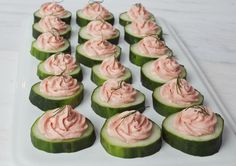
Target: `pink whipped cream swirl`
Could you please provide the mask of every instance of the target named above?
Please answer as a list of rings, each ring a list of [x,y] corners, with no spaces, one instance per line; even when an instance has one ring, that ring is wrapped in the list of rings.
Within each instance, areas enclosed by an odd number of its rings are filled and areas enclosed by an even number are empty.
[[[122,141],[128,143],[134,143],[138,141],[144,140],[150,137],[152,133],[152,129],[153,125],[152,122],[149,121],[149,119],[137,111],[126,111],[122,113],[117,115],[116,115],[109,120],[107,130],[108,134],[113,137],[117,138]]]
[[[149,36],[145,37],[141,40],[138,42],[138,46],[139,50],[142,54],[151,56],[155,56],[159,55],[158,56],[166,54],[168,51],[169,50],[165,44],[164,41],[162,41],[153,36]]]
[[[149,20],[137,19],[137,20],[132,22],[131,24],[131,28],[134,35],[135,34],[143,37],[144,36],[152,35],[157,33],[160,27],[154,22],[155,21]]]
[[[100,66],[100,72],[104,75],[109,78],[118,78],[122,77],[125,73],[125,69],[126,70],[124,66],[113,56],[114,57],[111,57],[104,59]]]
[[[45,16],[49,15],[53,15],[58,17],[62,17],[66,15],[67,13],[65,9],[60,5],[56,2],[47,2],[49,3],[45,3],[42,5],[41,6],[39,10],[40,15],[44,17]]]
[[[75,70],[78,66],[76,63],[75,57],[74,59],[70,54],[59,53],[51,56],[44,62],[44,69],[48,72],[53,74],[54,75],[58,75],[64,73],[68,74],[69,73]]]
[[[110,12],[105,8],[101,5],[102,4],[98,2],[94,2],[89,4],[83,9],[82,8],[82,13],[92,19],[98,19],[96,18],[104,19],[108,18],[110,16]]]
[[[117,105],[129,103],[134,102],[136,98],[137,92],[132,86],[132,85],[116,79],[110,79],[105,82],[104,82],[102,86],[101,85],[100,94],[101,100],[102,100],[112,105]]]
[[[112,56],[117,52],[117,47],[111,43],[105,40],[99,39],[93,39],[86,41],[84,44],[84,49],[86,53],[90,56],[95,57],[99,57],[104,58]]]
[[[77,80],[68,75],[62,75],[60,76],[54,76],[48,77],[41,81],[40,86],[40,92],[48,96],[57,97],[65,97],[73,95],[79,90],[80,86],[77,81]]]
[[[40,27],[43,31],[44,32],[51,31],[49,30],[55,29],[59,32],[61,32],[67,29],[68,25],[64,22],[58,17],[54,16],[50,15],[52,16],[48,15],[50,16],[46,16],[39,21],[39,25]]]
[[[152,69],[151,69],[154,75],[158,75],[161,78],[165,80],[170,80],[176,78],[182,73],[182,69],[181,65],[177,62],[175,58],[167,56],[163,56],[153,62],[152,65]]]
[[[83,135],[87,128],[88,128],[88,123],[87,125],[86,119],[83,115],[73,109],[70,105],[65,106],[65,107],[52,110],[47,112],[39,119],[38,124],[38,128],[41,134],[45,136],[47,138],[51,140],[54,139],[60,139],[58,140],[77,138]]]
[[[58,49],[64,46],[65,44],[64,38],[59,35],[59,33],[58,33],[47,32],[43,33],[37,38],[36,43],[38,47],[44,50],[45,50],[49,51]]]
[[[178,104],[179,105],[183,105],[183,106],[197,102],[199,99],[199,97],[200,93],[196,90],[184,79],[175,79],[171,80],[162,86],[161,85],[160,91],[160,95],[167,100],[172,103]]]
[[[108,39],[113,36],[117,33],[115,28],[109,23],[101,20],[95,20],[88,23],[88,24],[86,28],[88,35],[89,33],[92,37],[99,38]]]
[[[129,9],[127,13],[131,20],[133,21],[138,19],[142,19],[146,20],[150,19],[151,13],[150,15],[150,11],[149,13],[142,4],[138,3],[136,4],[135,4]]]
[[[193,107],[185,109],[177,114],[177,115],[174,122],[174,128],[184,134],[194,136],[201,136],[211,134],[215,131],[215,127],[217,123],[217,118],[215,114],[209,109],[205,107],[201,106],[202,107]]]

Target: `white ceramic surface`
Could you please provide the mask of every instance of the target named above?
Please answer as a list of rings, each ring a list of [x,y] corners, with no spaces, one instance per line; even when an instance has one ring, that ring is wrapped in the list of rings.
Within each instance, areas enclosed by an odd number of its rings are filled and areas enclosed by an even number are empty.
[[[236,120],[236,111],[235,113],[236,104],[235,100],[236,96],[236,51],[235,47],[236,39],[236,2],[233,0],[174,0],[142,0],[141,2],[156,15],[166,19],[174,28],[177,34],[182,40],[190,51],[192,55],[198,63],[200,67],[205,74],[218,95],[231,114],[233,119]],[[0,83],[0,97],[1,113],[3,113],[0,117],[0,166],[7,166],[17,165],[12,162],[11,139],[15,137],[15,133],[10,133],[13,127],[13,114],[15,110],[14,101],[18,94],[16,87],[20,87],[21,83],[17,79],[18,70],[17,65],[21,56],[20,52],[25,38],[24,28],[25,20],[32,16],[32,14],[45,0],[29,1],[31,0],[0,0],[0,30],[1,34],[0,45],[0,70],[4,71]],[[111,0],[106,0],[103,4],[115,13],[120,13],[128,9],[130,5],[139,1],[135,0],[121,0],[117,1]],[[74,13],[76,9],[82,8],[87,2],[87,0],[64,0],[63,5]],[[235,165],[236,159],[230,165]],[[29,50],[29,47],[23,46],[25,49]]]
[[[85,95],[82,104],[77,107],[78,110],[92,121],[96,129],[97,139],[95,143],[92,147],[75,153],[65,154],[49,154],[38,150],[32,146],[29,135],[31,126],[35,119],[43,113],[39,109],[35,107],[29,102],[28,97],[31,85],[38,81],[36,74],[36,65],[38,64],[38,60],[31,56],[27,48],[29,48],[32,40],[31,35],[29,32],[31,22],[25,23],[25,39],[19,59],[18,76],[19,87],[17,87],[17,99],[15,104],[14,119],[14,134],[12,151],[13,149],[13,161],[19,165],[25,166],[38,165],[43,165],[47,166],[54,165],[61,166],[68,163],[72,166],[75,166],[79,164],[91,166],[95,163],[99,165],[107,166],[111,164],[115,166],[121,165],[138,166],[143,166],[148,162],[149,165],[173,165],[176,161],[180,164],[185,165],[198,165],[204,162],[208,165],[214,163],[221,164],[224,162],[226,165],[231,163],[235,160],[234,155],[236,152],[236,143],[234,140],[233,128],[232,127],[234,124],[227,111],[219,100],[214,91],[211,90],[210,85],[203,74],[192,56],[171,27],[165,21],[159,20],[159,21],[164,31],[167,44],[174,52],[180,63],[185,65],[188,72],[188,79],[198,90],[204,94],[205,98],[205,104],[211,107],[216,112],[220,113],[224,117],[226,122],[225,126],[225,130],[223,138],[223,144],[221,150],[216,155],[201,158],[185,154],[171,147],[163,141],[163,145],[160,151],[153,155],[144,158],[128,159],[122,159],[111,156],[104,151],[99,141],[99,132],[101,127],[104,122],[104,119],[96,115],[90,107],[90,97],[92,90],[96,87],[90,80],[90,69],[83,66],[84,75]],[[147,99],[146,105],[150,107],[143,113],[161,126],[161,124],[163,117],[156,113],[152,106],[151,91],[147,90],[140,84],[139,67],[132,65],[128,59],[128,44],[124,42],[122,34],[120,44],[123,50],[123,54],[121,60],[124,64],[130,68],[133,74],[133,83],[136,88],[141,90],[146,95]],[[73,32],[72,43],[72,49],[77,43],[77,35]],[[122,29],[120,26],[116,25],[121,31]],[[76,25],[72,24],[75,29]],[[223,157],[225,161],[221,161]],[[172,158],[176,160],[169,160]]]

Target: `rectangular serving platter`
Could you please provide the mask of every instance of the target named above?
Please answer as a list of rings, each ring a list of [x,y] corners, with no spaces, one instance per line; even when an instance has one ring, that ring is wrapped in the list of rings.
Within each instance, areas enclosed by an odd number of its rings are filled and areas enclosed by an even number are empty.
[[[181,152],[171,147],[163,141],[162,149],[153,155],[143,158],[125,159],[114,157],[105,152],[100,143],[99,132],[105,120],[94,113],[90,105],[90,101],[91,93],[96,86],[90,81],[90,69],[82,65],[84,77],[83,83],[85,86],[85,92],[83,102],[75,109],[90,119],[93,123],[96,129],[97,139],[93,146],[81,151],[73,153],[51,154],[38,150],[32,146],[30,138],[30,128],[36,118],[44,113],[30,103],[28,98],[31,86],[39,80],[36,74],[36,66],[40,62],[30,55],[30,51],[31,41],[33,40],[31,32],[32,18],[28,18],[23,28],[22,39],[22,46],[19,58],[17,83],[16,92],[15,108],[13,116],[14,120],[12,147],[13,160],[16,166],[61,166],[66,165],[73,166],[84,165],[89,166],[93,165],[114,166],[143,166],[148,164],[149,166],[164,165],[197,165],[201,164],[208,165],[232,165],[236,164],[236,143],[235,138],[236,129],[235,124],[226,108],[224,106],[206,77],[192,55],[173,28],[164,18],[158,18],[158,21],[164,32],[164,37],[167,44],[173,51],[179,62],[186,67],[188,74],[187,78],[195,88],[199,90],[205,97],[205,104],[209,106],[216,112],[222,115],[225,120],[225,126],[222,146],[219,152],[214,155],[206,157],[198,157],[189,155]],[[122,48],[122,53],[121,62],[132,70],[133,78],[133,83],[134,87],[142,91],[146,96],[146,106],[151,106],[146,109],[144,114],[155,122],[160,126],[164,118],[153,110],[151,95],[153,93],[142,86],[140,80],[140,68],[130,63],[128,59],[129,51],[129,45],[124,41],[123,28],[118,23],[118,11],[115,15],[116,22],[115,26],[121,31],[120,44]],[[75,20],[72,20],[72,25],[73,31],[71,40],[73,54],[77,43],[77,34],[79,27],[75,24]]]

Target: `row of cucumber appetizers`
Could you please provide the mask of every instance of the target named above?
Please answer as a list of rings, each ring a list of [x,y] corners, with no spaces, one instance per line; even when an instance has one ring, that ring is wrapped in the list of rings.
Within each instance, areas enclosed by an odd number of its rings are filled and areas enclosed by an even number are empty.
[[[69,39],[71,32],[70,22],[72,14],[55,1],[43,4],[34,14],[33,36],[36,40],[32,42],[31,54],[41,61],[37,68],[37,75],[42,81],[37,83],[32,86],[29,98],[31,103],[46,112],[35,121],[31,129],[31,136],[32,144],[37,148],[50,153],[73,152],[92,146],[96,138],[95,129],[91,121],[73,109],[80,104],[83,98],[84,87],[82,83],[83,76],[81,67],[79,63],[91,68],[91,79],[97,86],[91,96],[91,107],[97,115],[107,119],[100,132],[101,143],[106,151],[114,156],[126,158],[142,157],[153,154],[160,150],[162,142],[162,138],[173,147],[186,153],[199,156],[205,156],[214,154],[219,150],[221,145],[224,122],[221,116],[211,111],[209,107],[203,106],[203,95],[189,84],[186,80],[187,72],[184,66],[178,63],[171,49],[167,47],[162,36],[162,28],[155,22],[155,17],[140,4],[135,4],[126,12],[120,14],[119,21],[125,30],[125,39],[130,45],[130,61],[134,64],[141,67],[141,82],[144,87],[153,91],[153,108],[161,115],[166,117],[162,124],[162,129],[154,122],[142,114],[145,109],[145,95],[132,86],[132,71],[120,63],[121,49],[118,45],[120,34],[119,30],[113,27],[114,21],[114,16],[98,2],[89,3],[86,7],[76,12],[76,22],[81,27],[78,36],[79,44],[76,48],[76,58],[72,57]]]

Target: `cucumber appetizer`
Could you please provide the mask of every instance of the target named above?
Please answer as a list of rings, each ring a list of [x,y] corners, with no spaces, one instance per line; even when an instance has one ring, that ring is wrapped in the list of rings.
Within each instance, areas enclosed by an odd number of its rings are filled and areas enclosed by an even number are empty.
[[[123,80],[128,83],[132,83],[132,75],[130,70],[124,66],[113,56],[114,57],[109,57],[103,60],[103,61],[101,64],[93,66],[91,72],[91,79],[95,84],[99,86],[103,84],[106,80],[111,79],[116,79]]]
[[[176,60],[174,56],[167,56],[165,55],[156,60],[145,63],[141,68],[141,79],[142,85],[150,90],[154,90],[156,88],[173,79],[178,78],[186,78],[187,73],[186,70],[183,65],[180,65]]]
[[[134,110],[130,111],[126,111],[111,117],[111,118],[107,119],[101,130],[100,135],[100,141],[105,150],[111,155],[123,158],[132,158],[148,156],[153,154],[159,151],[161,147],[162,141],[161,136],[161,132],[160,128],[157,124],[150,120],[139,112]]]
[[[76,59],[69,54],[60,53],[56,53],[48,58],[48,59],[42,62],[40,62],[37,68],[37,74],[40,79],[44,79],[50,76],[57,75],[61,75],[62,73],[67,74],[78,80],[78,81],[82,81],[83,77],[82,72],[82,70],[79,63],[76,63]]]
[[[62,21],[60,18],[55,16],[49,15],[50,16],[46,16],[43,18],[38,22],[33,24],[32,29],[33,27],[33,36],[36,40],[38,37],[38,36],[45,32],[51,31],[53,29],[57,30],[59,32],[60,36],[65,37],[63,38],[69,39],[71,34],[71,26]]]
[[[125,26],[129,24],[138,19],[149,20],[151,20],[155,21],[155,19],[154,15],[150,13],[150,12],[146,10],[144,6],[141,3],[137,3],[135,4],[126,12],[120,14],[119,17],[119,21],[120,25]]]
[[[110,79],[105,82],[104,82],[102,86],[97,87],[93,92],[91,98],[91,105],[96,114],[97,114],[102,117],[107,118],[108,118],[118,113],[120,113],[127,110],[130,110],[134,109],[143,112],[145,108],[145,95],[139,91],[133,88],[132,85],[123,81],[115,79]]]
[[[105,8],[101,5],[101,2],[97,1],[93,1],[95,2],[90,3],[84,7],[84,8],[77,11],[76,14],[76,22],[80,27],[84,27],[85,26],[91,21],[98,19],[102,19],[107,22],[113,25],[114,23],[114,17],[112,13],[111,13]]]
[[[91,67],[98,64],[102,63],[103,60],[108,57],[114,57],[118,59],[119,61],[121,53],[121,48],[105,40],[99,39],[91,39],[82,44],[79,44],[76,49],[76,57],[77,61],[81,63],[86,66]]]
[[[34,147],[40,150],[51,153],[69,153],[78,151],[89,147],[93,145],[96,139],[94,127],[90,120],[88,119],[68,105],[66,106],[47,111],[40,117],[35,121],[31,128],[31,141]]]
[[[70,42],[62,37],[61,37],[57,31],[53,30],[53,31],[42,33],[37,39],[32,42],[31,50],[31,54],[39,60],[43,61],[45,60],[52,55],[59,52],[68,53],[70,54],[71,53],[71,49]]]
[[[203,102],[204,98],[202,94],[191,86],[185,79],[178,78],[169,81],[163,85],[159,87],[154,90],[152,95],[153,101],[153,106],[154,108],[160,115],[165,116],[181,111],[182,109],[196,105],[201,105]]]
[[[39,22],[41,18],[46,17],[44,16],[52,15],[58,17],[63,21],[68,24],[70,24],[72,13],[68,11],[63,8],[63,6],[59,5],[59,2],[58,2],[52,1],[54,2],[48,2],[41,5],[40,9],[38,9],[38,10],[34,12],[34,23]]]
[[[109,23],[101,19],[97,20],[94,20],[88,23],[87,26],[80,28],[78,35],[78,43],[83,43],[87,41],[88,40],[96,38],[100,38],[108,41],[112,43],[113,44],[117,45],[119,42],[119,38],[120,34],[119,30],[115,28]]]
[[[173,54],[171,50],[171,49],[168,48],[164,42],[155,36],[149,36],[145,37],[137,43],[134,44],[130,46],[130,49],[129,58],[132,63],[138,66],[142,66],[144,64],[149,61],[154,60],[160,57],[165,55],[170,56]]]
[[[133,44],[138,42],[144,38],[144,37],[149,36],[151,35],[156,36],[162,40],[162,31],[161,27],[157,25],[155,21],[149,20],[143,20],[137,19],[137,20],[132,22],[132,23],[125,26],[125,33],[124,37],[126,42],[130,44]]]
[[[204,106],[192,106],[194,107],[189,107],[185,109],[180,112],[173,114],[169,116],[163,121],[162,126],[162,134],[163,138],[168,144],[177,149],[188,154],[198,156],[208,156],[217,153],[221,147],[223,130],[224,128],[224,121],[222,117],[218,114],[214,113],[208,108]]]
[[[83,84],[79,82],[75,79],[68,75],[61,75],[59,76],[54,76],[48,77],[41,81],[33,85],[31,88],[29,99],[32,104],[36,106],[43,111],[47,110],[52,109],[66,105],[70,105],[74,108],[80,104],[83,98],[83,94],[84,88]]]

